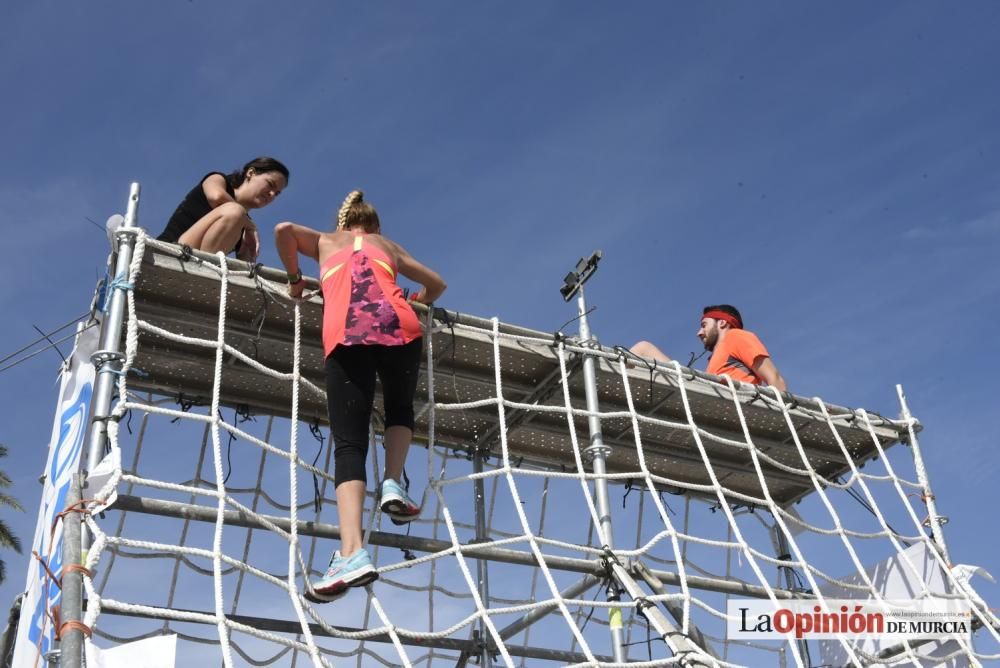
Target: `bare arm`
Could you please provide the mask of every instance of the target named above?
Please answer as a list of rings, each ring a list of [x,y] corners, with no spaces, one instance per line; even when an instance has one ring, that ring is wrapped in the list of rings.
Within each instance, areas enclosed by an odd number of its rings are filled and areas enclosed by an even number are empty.
[[[282,222],[275,226],[275,243],[278,254],[288,274],[292,275],[300,273],[298,258],[299,253],[318,261],[319,257],[319,245],[321,233],[310,228],[289,222]],[[304,284],[300,281],[289,285],[289,293],[293,296],[297,297],[301,295]]]
[[[202,188],[208,202],[213,209],[227,202],[235,202],[235,200],[227,191],[225,178],[220,174],[210,174],[202,183]]]
[[[660,362],[670,362],[672,359],[653,344],[647,341],[639,341],[630,348],[630,352],[640,357],[651,359]]]
[[[424,304],[431,304],[442,295],[447,286],[441,276],[412,257],[407,251],[397,244],[394,244],[397,255],[397,264],[399,272],[406,277],[421,284],[424,288],[412,299]]]
[[[753,368],[755,373],[761,378],[770,386],[774,387],[783,392],[787,390],[787,385],[771,358],[767,356],[758,356],[754,361]]]

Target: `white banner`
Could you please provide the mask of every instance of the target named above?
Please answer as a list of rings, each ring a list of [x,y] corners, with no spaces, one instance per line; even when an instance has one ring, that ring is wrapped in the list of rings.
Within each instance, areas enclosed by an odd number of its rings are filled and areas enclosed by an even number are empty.
[[[884,599],[919,599],[925,597],[925,588],[931,594],[941,597],[954,595],[954,590],[931,550],[925,542],[919,542],[865,570],[868,577]],[[921,657],[920,665],[933,665],[940,668],[960,668],[970,665],[969,660],[961,655],[950,659],[942,659],[963,648],[954,640],[940,640],[914,645],[914,653]],[[846,650],[839,641],[819,640],[821,663],[837,666],[850,664],[850,659]],[[899,643],[877,638],[869,638],[851,642],[856,651],[872,654],[876,654],[891,647],[899,648]],[[857,592],[826,582],[822,587],[824,595],[833,598],[859,597]],[[840,579],[849,584],[865,586],[864,580],[857,572]]]
[[[156,636],[106,649],[100,649],[89,640],[85,642],[86,660],[87,668],[174,668],[177,642],[177,635]]]
[[[60,392],[49,445],[44,484],[34,538],[31,548],[43,558],[55,576],[60,577],[62,569],[62,523],[58,524],[53,534],[52,527],[55,515],[64,509],[66,496],[73,474],[79,470],[81,454],[90,424],[90,407],[95,375],[95,370],[90,358],[98,347],[100,326],[94,326],[78,334],[74,350],[62,372]],[[54,632],[47,613],[60,599],[59,587],[48,581],[44,566],[31,556],[12,664],[14,668],[44,667],[43,655],[53,648]]]

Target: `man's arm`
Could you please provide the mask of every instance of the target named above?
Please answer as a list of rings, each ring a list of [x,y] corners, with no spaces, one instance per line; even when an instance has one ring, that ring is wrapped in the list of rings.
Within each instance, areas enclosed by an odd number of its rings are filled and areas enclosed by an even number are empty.
[[[639,341],[630,348],[630,352],[640,357],[651,359],[660,362],[670,362],[671,358],[664,353],[657,347],[653,344],[647,341]]]
[[[754,372],[770,386],[774,387],[783,392],[787,390],[787,384],[770,357],[761,355],[754,360],[753,368]]]

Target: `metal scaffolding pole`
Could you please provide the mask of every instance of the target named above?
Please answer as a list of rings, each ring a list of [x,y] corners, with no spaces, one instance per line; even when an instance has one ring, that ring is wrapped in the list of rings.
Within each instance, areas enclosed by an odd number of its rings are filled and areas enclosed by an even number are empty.
[[[120,494],[111,509],[115,510],[178,518],[207,523],[216,523],[217,508],[164,500]],[[369,535],[369,544],[430,553],[446,552],[454,548],[451,543],[443,540],[373,531]],[[486,559],[503,563],[530,566],[538,565],[533,553],[484,544],[467,543],[462,546],[463,556],[474,559]],[[763,587],[738,581],[688,575],[685,580],[691,588],[768,599],[768,590]],[[599,561],[546,554],[545,561],[549,568],[562,571],[604,576],[606,571]],[[340,536],[339,526],[311,521],[298,520],[295,528],[299,535],[338,540]],[[223,522],[227,525],[270,531],[264,521],[237,510],[230,510],[223,513]],[[679,586],[682,579],[675,573],[659,570],[650,570],[664,584]],[[285,517],[261,514],[266,521],[285,531],[291,531],[291,522]],[[774,588],[773,593],[777,599],[786,600],[809,597],[800,593]]]
[[[124,359],[121,349],[121,337],[126,307],[126,294],[115,283],[127,280],[135,242],[132,234],[119,234],[113,243],[118,243],[114,275],[108,277],[105,296],[108,306],[101,328],[99,348],[90,358],[96,369],[96,378],[90,408],[90,426],[84,449],[86,457],[81,459],[81,471],[92,471],[102,459],[107,447],[107,420],[110,413],[115,383]],[[70,513],[64,519],[64,568],[71,564],[80,564],[82,555],[90,548],[91,536],[81,527],[79,513]],[[64,570],[62,576],[65,583],[73,582],[64,586],[61,605],[65,619],[81,620],[83,594],[81,573]],[[82,632],[71,629],[60,647],[60,662],[62,666],[82,666],[83,656]],[[133,182],[130,188],[123,228],[137,227],[140,184]],[[81,479],[75,477],[70,489],[76,488],[76,503],[81,499]],[[69,549],[77,550],[71,559]],[[76,532],[71,540],[70,530]]]
[[[499,635],[503,640],[513,636],[552,612],[558,605],[554,602],[532,610],[500,631]],[[582,579],[560,592],[560,598],[566,599],[575,598],[597,584],[601,582],[601,578],[591,575],[587,575]]]
[[[896,389],[901,408],[902,416],[908,430],[908,434],[918,479],[924,490],[923,500],[927,507],[928,514],[927,523],[932,535],[934,544],[941,556],[945,564],[952,564],[941,526],[947,522],[947,518],[940,515],[937,510],[935,498],[933,494],[914,426],[915,422],[910,412],[902,386],[897,384]]]
[[[82,553],[82,529],[81,514],[77,512],[68,512],[63,517],[62,573],[61,578],[62,583],[60,604],[62,629],[55,629],[60,636],[60,667],[65,668],[80,668],[83,664],[84,637],[82,624],[83,614],[83,576],[79,570],[69,566],[80,566]],[[74,474],[66,495],[65,509],[75,508],[79,506],[82,496],[81,490],[83,474]]]
[[[109,305],[107,314],[102,324],[99,348],[91,358],[97,370],[94,392],[90,408],[91,423],[85,448],[86,456],[84,470],[91,471],[103,458],[107,441],[107,417],[110,411],[115,382],[122,365],[123,355],[119,347],[126,306],[126,296],[123,289],[116,288],[113,282],[126,280],[135,242],[134,236],[130,234],[119,234],[116,240],[118,244],[115,270],[106,289],[106,297]],[[132,182],[123,228],[137,227],[140,185]]]
[[[489,541],[489,536],[486,523],[486,500],[484,479],[480,477],[474,481],[476,543],[485,543]],[[476,560],[477,582],[480,597],[485,608],[489,608],[490,604],[488,560]],[[487,636],[488,630],[485,619],[480,619],[477,625],[478,641],[480,645],[478,652],[480,666],[486,668],[491,662]],[[474,473],[483,473],[484,467],[484,453],[481,449],[474,453]]]
[[[613,528],[610,511],[607,479],[602,477],[606,472],[606,458],[612,449],[604,444],[600,418],[595,415],[599,410],[594,357],[585,354],[583,361],[584,384],[587,410],[592,414],[588,416],[588,425],[590,433],[590,444],[583,452],[584,456],[590,460],[593,473],[599,476],[594,482],[597,509],[604,541],[603,547],[608,550],[614,550]],[[622,622],[621,611],[618,607],[609,610],[611,639],[613,653],[616,662],[622,662],[624,658],[622,643]],[[588,321],[584,291],[582,284],[578,287],[577,300],[579,319],[579,336],[583,346],[594,344]],[[610,581],[607,592],[607,600],[611,602],[621,600],[617,585]]]
[[[645,581],[650,588],[657,594],[664,595],[669,593],[664,585],[642,562],[634,561],[632,567],[633,572]],[[715,656],[708,639],[694,623],[689,618],[688,623],[690,639],[696,644],[707,654]],[[673,601],[662,601],[668,611],[678,624],[683,625],[683,606]]]
[[[680,665],[691,668],[713,665],[717,665],[713,658],[669,621],[660,609],[653,603],[645,600],[645,593],[621,563],[613,561],[609,563],[614,577],[624,588],[632,599],[639,603],[638,611],[649,623],[666,643],[674,654],[680,657]]]
[[[777,558],[783,561],[790,561],[791,557],[787,540],[780,526],[776,524],[772,530],[774,537],[775,545],[778,551]],[[783,574],[786,583],[789,590],[794,590],[797,585],[794,572],[791,566],[784,565],[779,567]],[[810,651],[808,641],[804,639],[796,641],[799,647],[799,653],[807,665],[811,665]]]
[[[147,606],[140,610],[125,610],[120,608],[121,602],[110,601],[103,604],[101,613],[139,618],[168,620],[174,619],[177,612],[198,614],[202,618],[184,619],[185,623],[213,625],[217,623],[212,621],[213,613],[202,611],[174,609],[159,609]],[[587,662],[587,657],[582,653],[532,647],[510,645],[506,648],[511,656],[550,661],[556,661],[566,664]],[[260,630],[291,634],[301,634],[302,626],[300,622],[237,614],[226,614],[226,619],[232,622],[246,625]],[[403,645],[425,649],[430,648],[452,651],[478,651],[473,645],[473,641],[447,637],[415,637],[400,635],[397,640]],[[311,634],[318,637],[336,637],[319,624],[309,623]],[[396,641],[388,633],[367,637],[367,642],[392,644]],[[345,633],[357,633],[368,629],[339,626],[333,627]],[[599,662],[610,663],[612,658],[605,655],[594,655]]]

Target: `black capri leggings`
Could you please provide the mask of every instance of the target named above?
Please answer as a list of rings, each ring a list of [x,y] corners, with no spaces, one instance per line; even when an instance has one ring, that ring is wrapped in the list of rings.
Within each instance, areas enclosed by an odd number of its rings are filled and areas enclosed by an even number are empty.
[[[385,414],[385,426],[403,426],[412,429],[414,425],[413,399],[416,391],[423,339],[419,338],[406,344],[397,346],[375,345],[337,346],[326,359],[326,379],[329,416],[335,448],[335,487],[346,481],[359,480],[366,482],[366,460],[369,443],[369,428],[377,375],[382,385]]]

